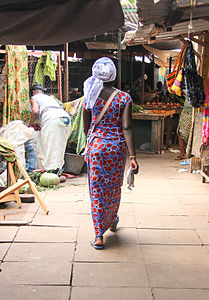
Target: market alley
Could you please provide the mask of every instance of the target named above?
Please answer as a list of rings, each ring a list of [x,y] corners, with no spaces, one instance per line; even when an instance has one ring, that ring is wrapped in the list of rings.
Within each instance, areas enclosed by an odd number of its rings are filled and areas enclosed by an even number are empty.
[[[132,191],[128,190],[125,177],[122,192],[119,227],[116,233],[108,232],[104,235],[105,241],[105,249],[98,251],[89,245],[94,236],[90,210],[90,203],[88,191],[87,174],[83,174],[79,177],[67,180],[63,187],[56,191],[40,192],[41,197],[51,212],[47,216],[37,203],[25,204],[18,210],[15,203],[10,202],[7,209],[0,210],[1,217],[0,248],[1,271],[0,276],[0,300],[14,299],[39,300],[87,300],[99,297],[102,300],[111,299],[130,300],[172,300],[177,299],[188,300],[209,300],[209,226],[207,214],[209,210],[208,200],[209,188],[209,183],[201,183],[201,178],[199,174],[190,174],[188,166],[184,166],[185,172],[179,173],[180,166],[178,162],[174,160],[175,154],[167,151],[161,155],[138,153],[137,157],[140,165],[140,172],[135,178],[135,186]]]

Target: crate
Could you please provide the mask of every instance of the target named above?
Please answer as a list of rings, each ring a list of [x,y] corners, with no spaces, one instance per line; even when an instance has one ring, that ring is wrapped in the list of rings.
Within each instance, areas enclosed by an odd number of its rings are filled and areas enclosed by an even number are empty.
[[[72,173],[73,174],[78,175],[80,174],[84,164],[84,160],[83,156],[77,154],[69,153],[65,153],[65,158],[64,172],[68,173]]]

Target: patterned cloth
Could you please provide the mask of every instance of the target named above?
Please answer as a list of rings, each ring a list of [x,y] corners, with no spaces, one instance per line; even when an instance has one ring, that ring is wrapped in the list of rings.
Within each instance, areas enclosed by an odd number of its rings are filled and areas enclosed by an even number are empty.
[[[192,107],[187,100],[185,100],[184,107],[180,115],[179,123],[177,129],[177,135],[180,135],[181,137],[185,142],[187,144],[189,138],[190,132],[192,125]]]
[[[105,113],[102,119],[96,127],[89,140],[89,145],[87,153],[87,161],[89,185],[89,189],[91,201],[91,209],[94,228],[96,237],[103,235],[106,230],[116,222],[121,196],[121,187],[123,183],[124,170],[126,159],[126,145],[121,123],[122,111],[127,104],[132,102],[130,95],[120,91],[115,97]],[[98,98],[97,99],[94,106],[91,111],[92,119],[88,134],[90,134],[95,122],[105,103],[104,99]],[[84,98],[83,107],[86,109],[87,104]]]
[[[9,142],[8,140],[1,137],[0,138],[0,155],[7,161],[12,163],[13,168],[16,179],[18,179],[19,175],[19,171],[17,166],[16,163],[17,157],[18,159],[16,152],[15,152],[13,147]]]
[[[29,92],[28,69],[28,57],[27,50],[25,46],[17,46],[9,45],[6,46],[7,58],[6,68],[7,72],[6,72],[5,95],[3,113],[3,126],[14,120],[20,120],[28,122],[30,118],[29,103]]]
[[[207,86],[206,91],[206,97],[204,105],[203,124],[202,141],[202,143],[208,144],[209,142],[209,70],[208,72]]]

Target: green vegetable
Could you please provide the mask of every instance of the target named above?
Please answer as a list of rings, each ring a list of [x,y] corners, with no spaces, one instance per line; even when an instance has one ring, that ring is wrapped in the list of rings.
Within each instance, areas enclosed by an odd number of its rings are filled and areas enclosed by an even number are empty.
[[[32,194],[33,193],[29,184],[28,183],[19,188],[19,193],[22,194]],[[25,180],[21,179],[18,179],[18,182],[22,182]],[[34,186],[36,186],[34,182],[33,181]]]
[[[142,106],[135,104],[133,104],[132,107],[132,113],[143,113],[145,111]]]
[[[60,179],[59,178],[56,174],[50,173],[45,172],[45,173],[42,174],[40,178],[40,184],[47,187],[53,185],[58,185],[60,183]]]

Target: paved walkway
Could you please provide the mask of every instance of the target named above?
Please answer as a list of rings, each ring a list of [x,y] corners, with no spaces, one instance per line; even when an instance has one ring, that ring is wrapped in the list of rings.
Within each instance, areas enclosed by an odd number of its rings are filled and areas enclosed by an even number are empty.
[[[128,191],[126,183],[123,187],[119,228],[117,233],[107,232],[105,236],[105,250],[97,251],[90,247],[89,242],[93,237],[93,232],[86,174],[78,178],[68,180],[64,187],[57,191],[41,192],[43,200],[50,210],[50,214],[46,216],[38,204],[23,204],[22,209],[18,210],[15,203],[9,204],[13,208],[0,210],[0,215],[6,214],[5,220],[0,220],[1,225],[0,232],[0,300],[87,300],[94,299],[107,300],[112,299],[129,300],[209,300],[209,223],[207,223],[207,213],[209,209],[209,183],[202,184],[200,175],[187,172],[178,173],[179,162],[174,161],[174,154],[166,153],[161,155],[137,154],[141,169],[140,173],[135,180],[135,187],[133,191]]]

